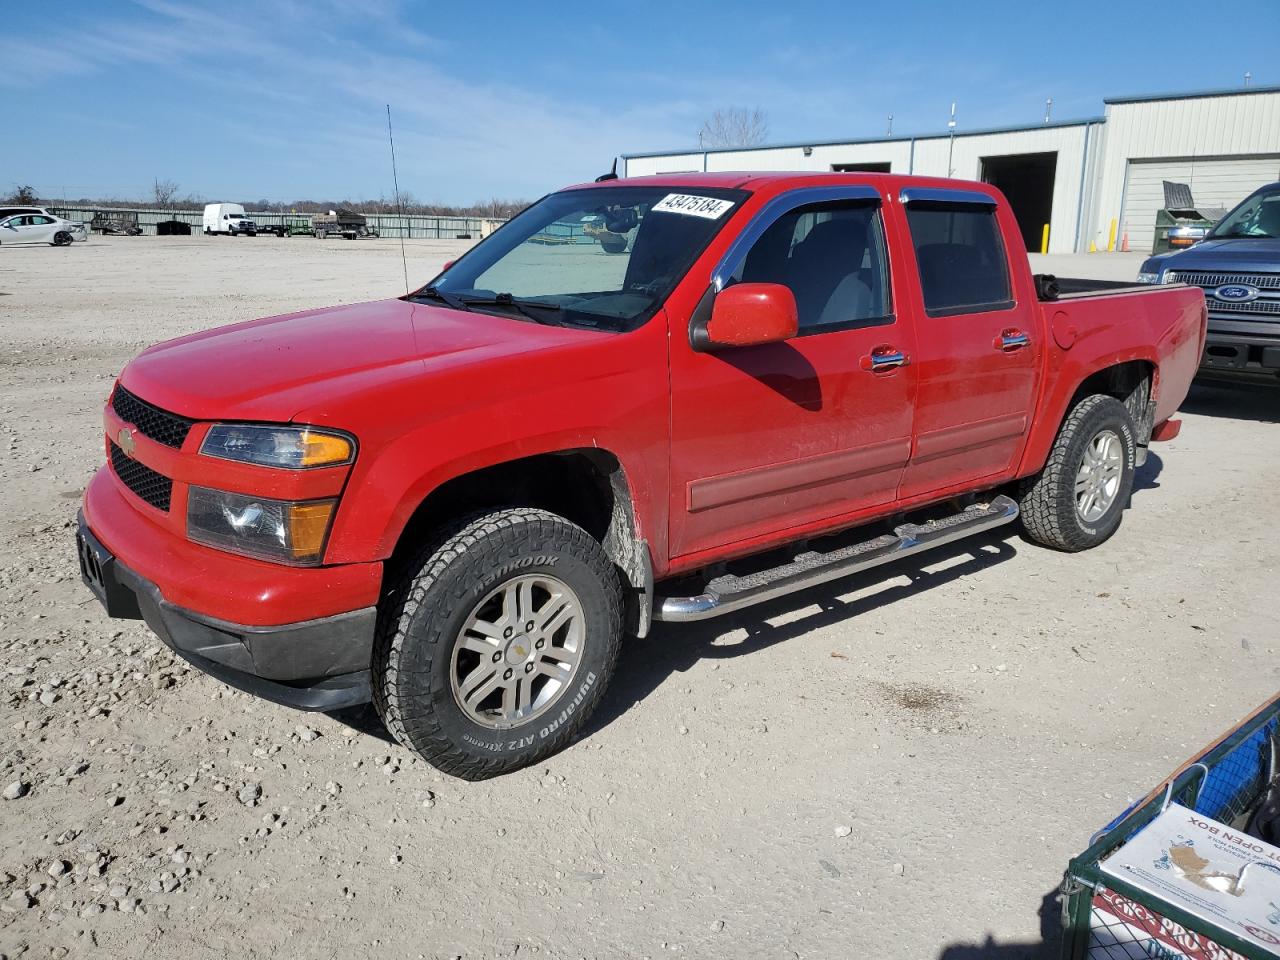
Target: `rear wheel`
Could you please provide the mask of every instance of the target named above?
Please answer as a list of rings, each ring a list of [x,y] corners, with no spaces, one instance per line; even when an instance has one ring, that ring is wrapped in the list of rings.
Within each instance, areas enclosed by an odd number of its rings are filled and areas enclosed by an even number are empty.
[[[419,556],[381,605],[373,668],[375,707],[396,739],[444,772],[472,781],[499,775],[532,764],[568,745],[598,703],[616,664],[621,638],[621,584],[599,543],[573,522],[541,510],[513,507],[466,519],[445,533]]]
[[[1107,395],[1093,395],[1081,400],[1065,419],[1043,470],[1022,483],[1018,492],[1021,526],[1030,539],[1045,546],[1070,552],[1093,548],[1108,539],[1118,527],[1132,491],[1135,470],[1136,430],[1131,414],[1122,402]]]

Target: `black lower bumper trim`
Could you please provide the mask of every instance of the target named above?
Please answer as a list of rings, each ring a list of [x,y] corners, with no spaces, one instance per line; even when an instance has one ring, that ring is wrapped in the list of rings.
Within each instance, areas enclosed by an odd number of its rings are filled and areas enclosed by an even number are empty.
[[[1199,375],[1212,378],[1241,378],[1275,382],[1280,376],[1280,337],[1273,335],[1263,336],[1216,330],[1211,318],[1206,343],[1199,370]]]
[[[327,712],[366,703],[371,700],[371,671],[367,670],[328,677],[305,686],[293,686],[271,681],[234,669],[184,650],[167,642],[173,652],[201,671],[228,685],[266,700],[285,706],[305,711]]]
[[[370,701],[370,667],[377,610],[371,607],[320,619],[269,627],[239,625],[187,610],[165,600],[158,586],[124,565],[99,542],[81,516],[77,538],[83,579],[113,617],[142,619],[172,651],[202,671],[231,686],[276,703],[308,711],[330,711]]]

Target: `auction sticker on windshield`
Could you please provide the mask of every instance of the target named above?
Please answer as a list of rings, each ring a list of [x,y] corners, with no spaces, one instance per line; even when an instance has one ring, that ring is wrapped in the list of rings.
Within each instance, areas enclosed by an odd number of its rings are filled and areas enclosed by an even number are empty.
[[[727,211],[734,206],[735,201],[703,196],[675,194],[669,194],[651,208],[651,212],[668,212],[694,216],[710,219],[718,219]]]

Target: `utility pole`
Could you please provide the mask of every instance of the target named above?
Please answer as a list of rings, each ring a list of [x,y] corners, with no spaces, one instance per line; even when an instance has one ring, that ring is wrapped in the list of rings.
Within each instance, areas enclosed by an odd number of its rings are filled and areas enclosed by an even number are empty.
[[[1249,87],[1251,83],[1252,77],[1251,71],[1246,71],[1244,75],[1244,86]]]
[[[956,126],[956,102],[951,102],[950,118],[948,123],[949,133],[948,178],[952,177],[954,173],[953,161],[954,145]]]
[[[1047,123],[1051,122],[1051,115],[1053,100],[1051,97],[1046,99],[1044,122]]]
[[[893,132],[893,121],[894,117],[892,113],[889,113],[887,117],[887,136],[892,136]]]

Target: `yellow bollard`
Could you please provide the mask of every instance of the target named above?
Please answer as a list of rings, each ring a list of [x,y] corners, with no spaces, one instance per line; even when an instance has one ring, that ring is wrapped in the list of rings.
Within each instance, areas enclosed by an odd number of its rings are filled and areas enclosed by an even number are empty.
[[[1047,254],[1049,242],[1050,229],[1050,225],[1047,223],[1043,225],[1040,253],[1043,254]]]
[[[1094,253],[1098,252],[1097,247],[1095,242],[1091,241],[1089,245],[1088,253]]]
[[[1118,225],[1116,219],[1112,219],[1110,222],[1109,235],[1107,247],[1107,252],[1114,252]]]

